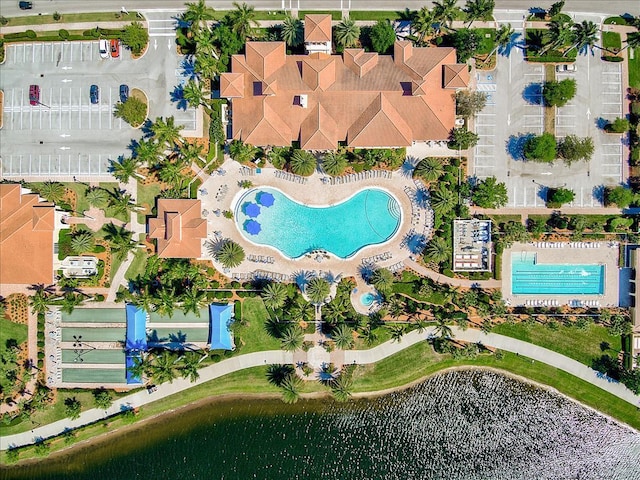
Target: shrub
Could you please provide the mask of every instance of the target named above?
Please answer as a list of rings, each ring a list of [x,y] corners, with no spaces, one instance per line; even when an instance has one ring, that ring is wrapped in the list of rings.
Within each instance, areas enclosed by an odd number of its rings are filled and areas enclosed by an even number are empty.
[[[614,55],[604,55],[601,57],[603,61],[612,62],[621,62],[624,60],[623,57],[618,56]]]
[[[634,199],[634,195],[632,191],[622,186],[618,186],[614,188],[607,188],[605,191],[605,203],[608,205],[615,205],[620,208],[627,208],[631,204]]]
[[[68,39],[70,35],[68,31],[64,29],[60,29],[58,32],[59,37],[64,40],[66,40]]]
[[[140,22],[134,22],[131,24],[124,28],[121,39],[124,45],[130,48],[134,55],[139,55],[148,43],[149,39],[148,32]]]
[[[479,136],[473,132],[469,131],[464,128],[455,128],[451,130],[448,146],[448,148],[452,149],[456,149],[465,150],[473,147],[477,144],[479,140]]]
[[[36,32],[32,30],[27,30],[25,33],[26,38],[35,39],[37,36]]]
[[[396,39],[396,33],[391,23],[387,20],[384,21],[380,20],[371,29],[369,34],[373,48],[377,52],[383,54],[387,52],[394,43]]]
[[[137,127],[145,121],[147,108],[146,103],[132,96],[129,96],[125,102],[119,102],[115,105],[114,112],[114,116],[117,118],[121,118],[131,125]]]
[[[543,96],[546,104],[550,106],[556,106],[560,107],[564,105],[575,96],[577,87],[576,79],[566,79],[559,82],[554,81],[550,82],[545,82],[543,88]]]
[[[2,16],[0,16],[0,24],[2,25],[6,25],[9,21],[6,17]]]
[[[575,194],[572,190],[564,188],[559,188],[555,189],[550,189],[549,191],[547,205],[550,208],[558,208],[564,204],[572,202],[575,198]]]
[[[540,162],[551,163],[556,157],[556,150],[557,146],[555,136],[549,133],[543,133],[542,135],[529,138],[526,142],[523,149],[524,157],[529,160]]]
[[[61,14],[59,12],[55,11],[52,16],[54,21],[58,22],[61,18]]]
[[[612,122],[607,124],[605,128],[606,131],[612,133],[623,133],[629,130],[630,124],[628,120],[622,117],[618,117]]]

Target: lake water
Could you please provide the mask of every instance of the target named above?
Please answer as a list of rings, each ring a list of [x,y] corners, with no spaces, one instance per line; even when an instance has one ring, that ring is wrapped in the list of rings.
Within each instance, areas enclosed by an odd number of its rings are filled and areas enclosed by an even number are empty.
[[[108,443],[75,450],[71,455],[47,460],[29,467],[13,468],[0,474],[0,478],[61,479],[253,479],[528,479],[562,479],[627,480],[640,478],[640,435],[558,395],[492,372],[482,371],[456,371],[438,375],[411,389],[383,397],[340,404],[327,400],[302,401],[290,407],[277,400],[218,402],[167,416],[143,429],[113,438]]]

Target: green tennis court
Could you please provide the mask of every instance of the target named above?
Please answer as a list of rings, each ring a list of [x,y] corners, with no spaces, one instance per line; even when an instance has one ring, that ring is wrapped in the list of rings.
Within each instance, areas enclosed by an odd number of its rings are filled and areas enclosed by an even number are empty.
[[[71,314],[62,313],[62,322],[69,323],[121,323],[125,324],[126,320],[125,312],[124,308],[75,308]]]
[[[121,350],[82,350],[78,355],[74,350],[64,349],[62,352],[62,363],[72,363],[77,362],[79,357],[82,358],[82,362],[86,364],[125,364],[125,353]]]
[[[95,369],[91,368],[62,368],[62,383],[94,383],[98,384],[119,383],[126,384],[126,371],[123,365],[123,369],[105,369],[101,368]]]
[[[161,342],[187,342],[207,342],[209,338],[209,327],[205,328],[156,328],[147,333],[148,342],[154,343]]]
[[[126,332],[124,326],[122,328],[106,327],[97,327],[93,328],[87,327],[62,327],[62,342],[73,342],[78,339],[82,342],[108,342],[123,341],[125,340]]]
[[[150,313],[148,323],[201,323],[209,325],[209,313],[207,308],[205,308],[200,310],[200,317],[197,316],[191,312],[185,315],[182,311],[175,311],[172,317],[165,316],[161,316],[155,312]]]

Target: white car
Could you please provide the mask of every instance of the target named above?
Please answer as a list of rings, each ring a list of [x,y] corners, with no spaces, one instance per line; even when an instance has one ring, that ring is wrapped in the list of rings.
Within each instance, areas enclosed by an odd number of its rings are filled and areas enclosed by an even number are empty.
[[[108,41],[105,39],[101,39],[99,42],[99,49],[100,57],[103,58],[108,58],[109,56],[109,50]]]
[[[562,64],[556,66],[556,72],[560,73],[567,72],[575,72],[576,68],[575,64]]]

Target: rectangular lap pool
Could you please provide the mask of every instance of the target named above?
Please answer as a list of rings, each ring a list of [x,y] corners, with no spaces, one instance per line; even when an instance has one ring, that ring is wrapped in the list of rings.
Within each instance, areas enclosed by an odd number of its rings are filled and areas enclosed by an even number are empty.
[[[600,295],[604,294],[605,266],[594,264],[543,264],[537,263],[536,254],[532,252],[513,252],[511,260],[511,287],[513,295],[536,295],[540,294],[555,295]]]

